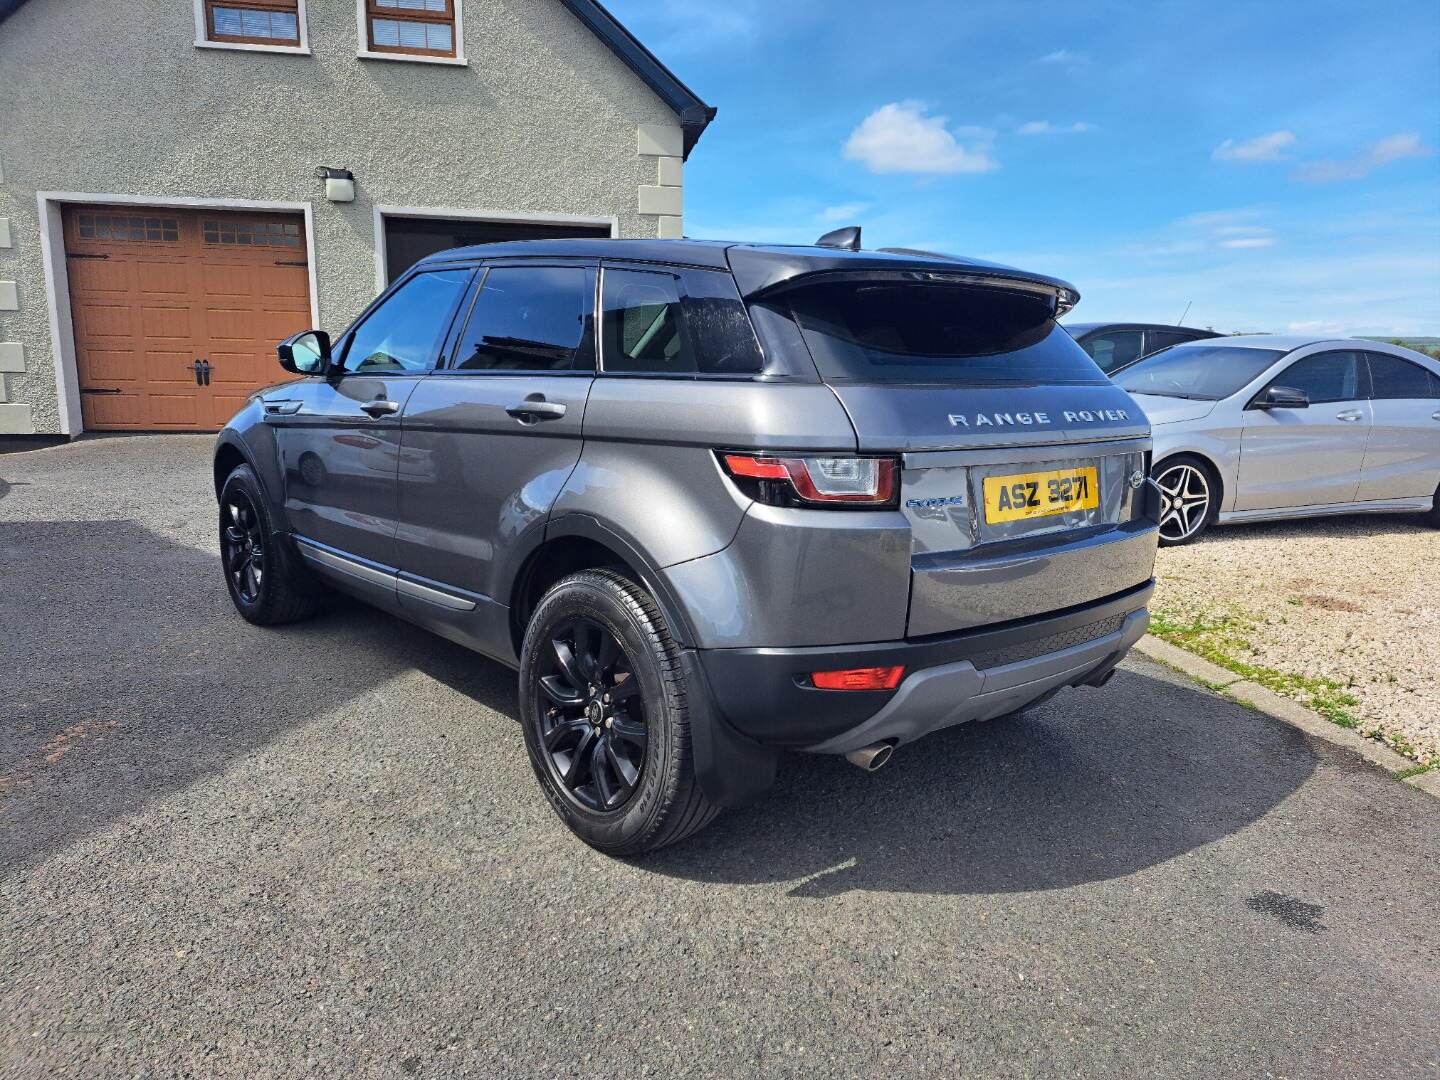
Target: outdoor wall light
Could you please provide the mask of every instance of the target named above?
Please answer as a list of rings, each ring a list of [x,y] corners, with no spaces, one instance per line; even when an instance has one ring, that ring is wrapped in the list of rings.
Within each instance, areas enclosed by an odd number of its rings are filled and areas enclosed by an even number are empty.
[[[318,167],[316,171],[317,178],[325,180],[325,196],[331,202],[344,203],[354,202],[355,197],[355,180],[352,172],[345,169],[336,169],[325,167]]]

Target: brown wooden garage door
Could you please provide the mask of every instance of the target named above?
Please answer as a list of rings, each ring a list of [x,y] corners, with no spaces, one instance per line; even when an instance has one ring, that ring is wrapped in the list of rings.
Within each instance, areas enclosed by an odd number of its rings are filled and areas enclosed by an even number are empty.
[[[275,360],[274,344],[310,324],[305,232],[301,215],[71,205],[64,209],[64,233],[84,427],[97,430],[219,430],[254,390],[285,377]]]

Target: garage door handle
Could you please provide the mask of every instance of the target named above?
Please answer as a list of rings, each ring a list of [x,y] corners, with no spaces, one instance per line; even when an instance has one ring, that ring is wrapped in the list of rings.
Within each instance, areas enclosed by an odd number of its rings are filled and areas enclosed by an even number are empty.
[[[377,418],[398,413],[400,406],[396,401],[378,399],[360,405],[361,410],[365,412],[373,418]]]
[[[507,414],[524,423],[534,423],[545,420],[559,419],[565,416],[567,408],[564,403],[550,402],[538,397],[523,401],[506,409]]]

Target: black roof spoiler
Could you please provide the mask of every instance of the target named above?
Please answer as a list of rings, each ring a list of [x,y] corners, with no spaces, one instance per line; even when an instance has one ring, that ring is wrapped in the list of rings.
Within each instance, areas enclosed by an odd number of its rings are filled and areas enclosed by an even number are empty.
[[[756,299],[818,280],[894,280],[898,274],[929,283],[953,283],[987,287],[1016,289],[1054,297],[1056,319],[1072,309],[1080,298],[1077,288],[1065,280],[991,263],[912,249],[884,249],[876,251],[858,251],[835,244],[808,248],[738,245],[728,250],[730,266],[743,297]]]

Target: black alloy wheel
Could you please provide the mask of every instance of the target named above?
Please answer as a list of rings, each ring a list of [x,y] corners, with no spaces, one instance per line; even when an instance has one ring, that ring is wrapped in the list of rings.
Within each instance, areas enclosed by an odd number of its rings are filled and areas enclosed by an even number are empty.
[[[534,673],[536,692],[531,695],[548,764],[559,787],[588,811],[606,813],[621,809],[634,794],[644,771],[649,735],[644,702],[635,670],[621,642],[606,626],[586,616],[576,616],[553,628]]]
[[[234,593],[247,605],[259,603],[264,583],[265,563],[265,538],[261,520],[249,496],[243,490],[235,489],[226,493],[221,512],[221,542],[223,563]]]

